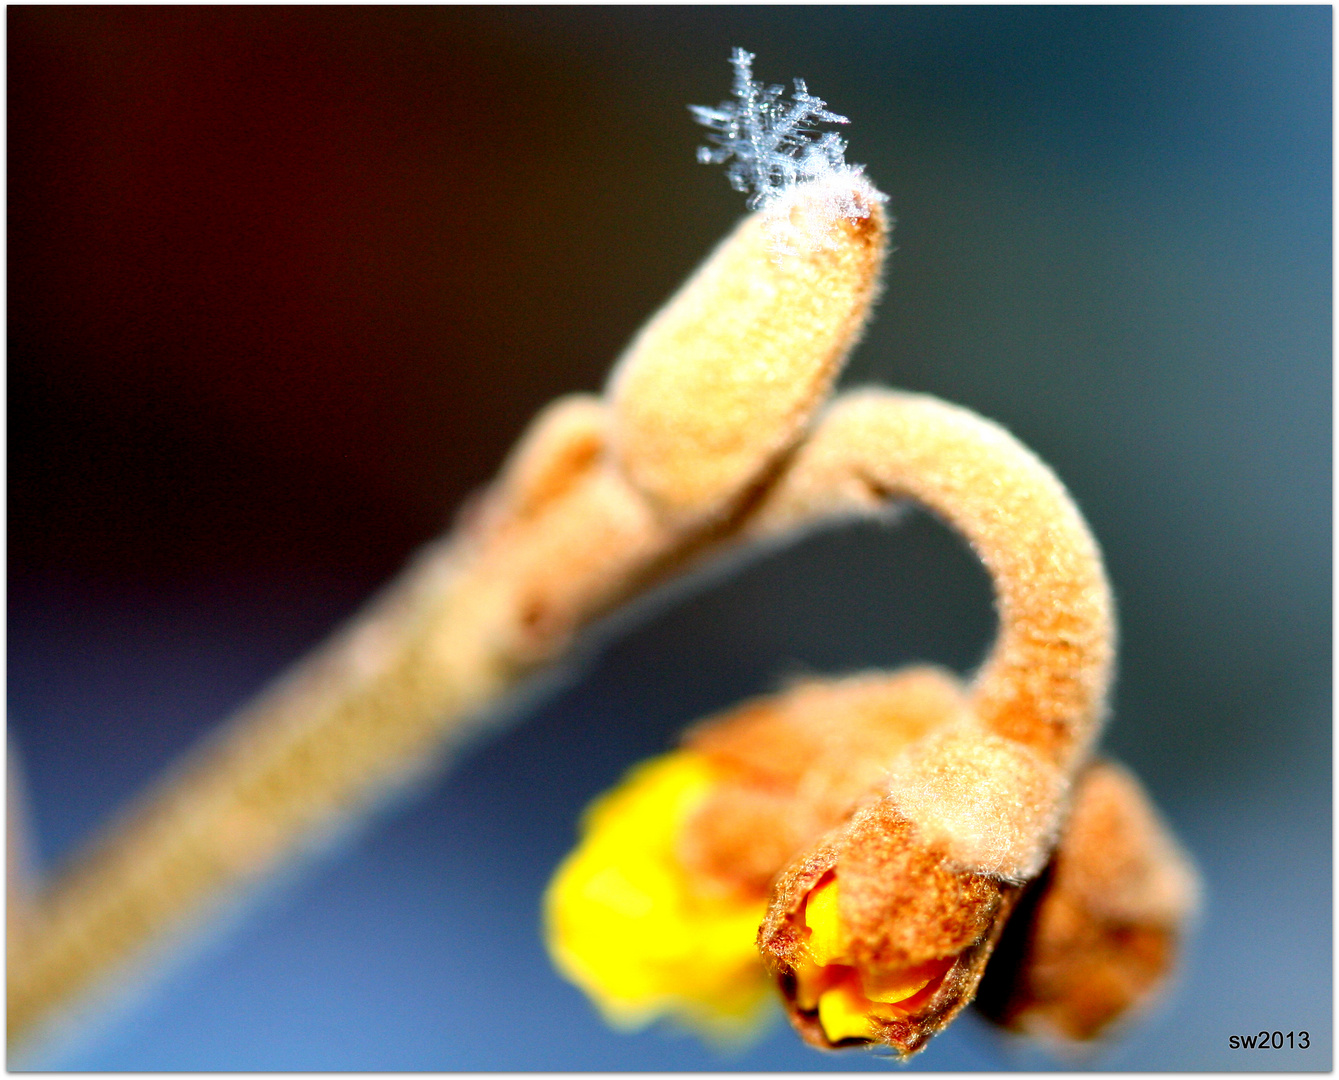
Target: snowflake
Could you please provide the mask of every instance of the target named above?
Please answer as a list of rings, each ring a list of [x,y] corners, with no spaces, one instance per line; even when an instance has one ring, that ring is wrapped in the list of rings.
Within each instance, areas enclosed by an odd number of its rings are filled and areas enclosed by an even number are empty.
[[[689,105],[694,118],[714,133],[707,137],[715,145],[698,148],[699,162],[725,165],[727,177],[735,191],[750,192],[749,209],[776,210],[788,194],[804,183],[825,182],[823,212],[814,224],[820,232],[841,217],[867,217],[868,203],[886,200],[863,176],[863,166],[845,163],[846,141],[834,132],[819,131],[818,124],[846,124],[850,120],[827,109],[825,101],[809,93],[803,80],[795,78],[793,100],[784,100],[785,86],[763,84],[752,79],[753,54],[736,47],[729,58],[735,72],[733,98],[717,107]],[[827,245],[817,233],[800,238],[804,246]],[[778,248],[791,251],[791,239],[777,232]]]

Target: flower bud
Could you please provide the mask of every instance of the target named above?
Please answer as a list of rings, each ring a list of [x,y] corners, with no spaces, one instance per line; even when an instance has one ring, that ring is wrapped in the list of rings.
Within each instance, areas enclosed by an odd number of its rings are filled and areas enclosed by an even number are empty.
[[[945,850],[922,841],[889,797],[863,808],[788,868],[778,880],[758,940],[765,962],[776,978],[792,1022],[807,1042],[825,1049],[881,1042],[904,1056],[917,1052],[972,999],[992,949],[1021,888],[989,875],[953,867]]]
[[[612,372],[607,397],[611,404],[613,454],[629,480],[655,506],[665,523],[688,528],[724,513],[735,498],[760,481],[766,468],[801,437],[862,331],[877,292],[887,244],[888,224],[877,192],[860,176],[847,179],[852,213],[832,219],[830,183],[797,186],[787,202],[788,220],[803,231],[811,218],[823,219],[821,240],[786,258],[774,258],[774,214],[759,211],[746,218],[639,334]]]
[[[1084,1041],[1099,1037],[1152,1002],[1172,975],[1188,924],[1197,906],[1198,884],[1195,872],[1137,781],[1127,770],[1106,761],[1088,767],[1077,782],[1073,808],[1062,842],[1045,874],[1030,888],[1008,926],[977,1001],[986,1016],[1010,1028],[1055,1042]]]
[[[548,945],[557,967],[588,994],[609,1021],[619,1027],[640,1027],[661,1016],[672,1017],[713,1037],[742,1038],[764,1017],[772,988],[755,943],[772,879],[793,855],[846,818],[861,800],[874,798],[890,763],[904,748],[962,713],[962,687],[950,673],[919,666],[890,675],[881,673],[798,683],[783,693],[744,704],[689,731],[684,748],[634,767],[620,786],[593,803],[583,818],[581,840],[556,873],[545,898]]]

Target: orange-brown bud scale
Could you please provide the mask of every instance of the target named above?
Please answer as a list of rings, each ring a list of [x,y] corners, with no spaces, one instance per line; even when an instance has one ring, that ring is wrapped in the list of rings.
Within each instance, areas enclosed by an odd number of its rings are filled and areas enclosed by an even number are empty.
[[[886,798],[858,811],[848,825],[832,833],[779,877],[758,941],[765,961],[777,979],[792,1022],[809,1043],[826,1049],[876,1040],[907,1056],[918,1051],[972,999],[995,941],[1020,890],[987,875],[948,869],[943,851],[920,846],[910,825]],[[831,1039],[817,1008],[802,993],[805,970],[812,962],[805,919],[806,904],[830,875],[840,884],[838,916],[849,940],[847,956],[867,998],[877,994],[881,983],[905,982],[910,971],[936,965],[944,969],[919,991],[902,1002],[897,1016],[875,1008],[869,1015],[871,1030],[867,1038]]]
[[[722,777],[715,790],[687,825],[680,847],[685,866],[765,898],[773,879],[792,857],[846,819],[859,803],[877,798],[881,781],[898,755],[929,732],[964,715],[962,684],[951,673],[929,666],[916,666],[893,673],[870,673],[833,680],[803,680],[779,694],[753,701],[696,726],[685,735],[684,745],[712,760]]]
[[[1146,1007],[1165,986],[1175,967],[1187,926],[1197,906],[1196,875],[1132,774],[1109,762],[1098,762],[1081,774],[1063,841],[1045,875],[1033,886],[1010,927],[978,1001],[987,1016],[1010,1028],[1054,1041],[1087,1041],[1105,1034],[1113,1025]]]

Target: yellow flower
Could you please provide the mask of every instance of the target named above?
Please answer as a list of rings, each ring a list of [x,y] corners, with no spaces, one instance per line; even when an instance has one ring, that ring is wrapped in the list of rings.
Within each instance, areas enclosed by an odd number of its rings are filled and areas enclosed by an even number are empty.
[[[945,839],[929,841],[882,791],[910,758],[968,766],[942,734],[963,724],[964,688],[949,673],[917,666],[896,673],[805,680],[769,697],[754,699],[689,729],[682,749],[638,765],[584,814],[581,841],[557,872],[544,900],[549,947],[557,967],[590,997],[610,1023],[628,1030],[669,1017],[717,1041],[739,1041],[760,1029],[775,989],[801,1035],[814,1046],[831,1049],[882,1043],[903,1056],[916,1053],[972,999],[990,962],[996,975],[984,1006],[996,1023],[1051,1038],[1089,1040],[1154,997],[1172,968],[1194,897],[1194,875],[1132,778],[1108,763],[1089,764],[1078,776],[1058,851],[1021,905],[1025,885],[955,866]],[[1016,943],[992,961],[993,950],[1009,918]],[[977,731],[975,741],[988,750],[993,741]]]
[[[581,842],[559,868],[545,895],[546,937],[557,968],[589,996],[611,1024],[627,1029],[642,1027],[661,1017],[673,1018],[719,1041],[744,1039],[759,1028],[768,1011],[770,986],[754,942],[766,900],[719,887],[700,875],[689,875],[676,850],[688,819],[710,795],[719,776],[706,756],[684,749],[642,763],[630,770],[620,785],[591,804],[581,821]]]
[[[773,987],[756,944],[772,881],[793,855],[842,822],[863,794],[875,789],[898,753],[959,712],[962,687],[951,674],[924,666],[894,673],[866,673],[841,679],[800,681],[781,693],[744,703],[689,730],[682,749],[635,766],[620,785],[594,802],[583,817],[580,842],[556,873],[544,901],[549,949],[560,972],[585,991],[612,1025],[631,1029],[668,1016],[719,1040],[738,1040],[759,1029]]]

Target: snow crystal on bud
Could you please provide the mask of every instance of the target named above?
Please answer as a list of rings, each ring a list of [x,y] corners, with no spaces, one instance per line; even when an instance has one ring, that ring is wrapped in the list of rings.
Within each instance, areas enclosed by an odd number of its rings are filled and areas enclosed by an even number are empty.
[[[715,145],[698,148],[699,162],[725,165],[727,177],[735,190],[749,193],[748,206],[765,212],[777,252],[798,254],[800,250],[835,246],[832,228],[839,220],[868,217],[873,204],[887,200],[863,175],[863,166],[845,163],[846,141],[834,132],[820,132],[817,123],[849,123],[847,118],[829,111],[824,100],[809,93],[803,80],[795,79],[793,100],[785,101],[783,85],[766,86],[752,78],[753,54],[736,47],[729,58],[735,70],[734,101],[716,107],[688,106],[695,119],[713,132],[708,138]]]

